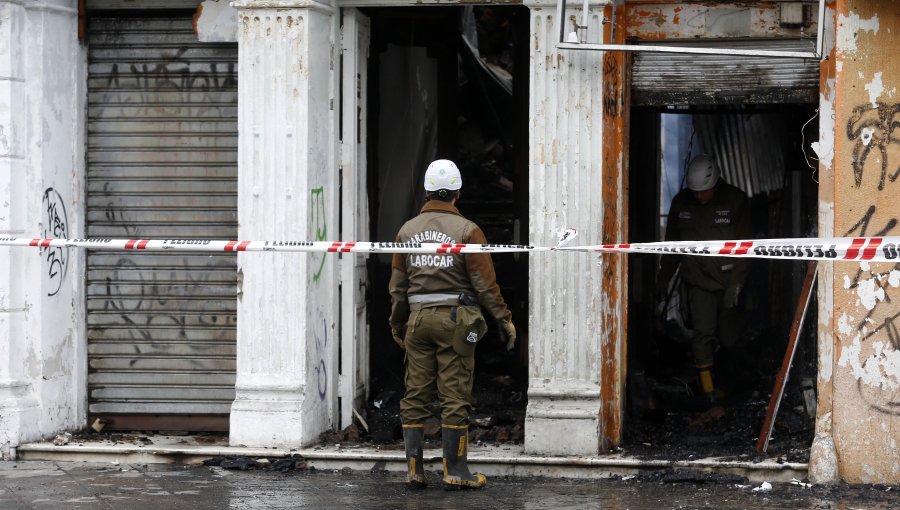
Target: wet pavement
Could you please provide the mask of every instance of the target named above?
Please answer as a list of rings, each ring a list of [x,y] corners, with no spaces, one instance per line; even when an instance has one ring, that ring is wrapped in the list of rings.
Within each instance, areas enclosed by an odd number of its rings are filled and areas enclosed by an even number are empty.
[[[283,472],[266,465],[246,470],[230,470],[219,466],[119,465],[73,462],[0,462],[0,509],[132,509],[136,510],[191,509],[369,508],[494,509],[582,508],[613,509],[709,508],[724,509],[881,509],[900,508],[900,486],[805,486],[776,481],[769,490],[760,490],[761,484],[745,483],[735,476],[684,472],[654,473],[595,480],[499,477],[491,478],[487,490],[466,492],[444,492],[436,483],[422,491],[407,492],[402,483],[402,475],[388,472],[330,471],[295,469]],[[432,482],[440,481],[436,473],[428,473]]]

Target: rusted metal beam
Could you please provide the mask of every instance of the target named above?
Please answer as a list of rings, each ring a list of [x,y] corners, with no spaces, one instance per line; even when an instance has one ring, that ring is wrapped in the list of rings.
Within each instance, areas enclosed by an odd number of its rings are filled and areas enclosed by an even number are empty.
[[[625,44],[595,44],[562,42],[556,45],[560,49],[606,51],[656,52],[713,55],[750,56],[792,58],[819,59],[821,54],[814,52],[779,51],[712,47],[705,48],[701,47]],[[817,43],[818,47],[822,43]]]
[[[77,15],[78,19],[78,41],[86,41],[87,37],[87,11],[86,0],[79,0],[77,7],[78,11]]]
[[[574,39],[567,37],[561,22],[559,29],[559,38],[557,42],[557,49],[605,51],[647,52],[682,53],[712,55],[733,55],[767,57],[821,59],[823,47],[825,0],[819,0],[817,36],[815,51],[806,52],[761,50],[732,48],[700,47],[688,47],[680,46],[623,44],[624,41],[613,41],[603,44],[591,44],[582,42],[587,40],[586,27],[579,26],[579,32]],[[568,0],[557,0],[557,19],[562,20],[561,14],[566,10]],[[606,15],[604,23],[611,18]]]
[[[628,91],[628,54],[608,53],[603,56],[602,109],[603,136],[602,197],[603,209],[601,237],[604,243],[613,243],[617,239],[626,240],[627,230],[627,151]],[[627,258],[620,255],[604,255],[602,266],[602,294],[608,305],[603,311],[602,321],[600,397],[602,403],[600,419],[600,451],[605,452],[621,443],[624,402],[624,384],[626,367],[627,281]],[[624,10],[614,11],[612,5],[604,8],[604,15],[608,17],[615,15],[618,23],[624,23]],[[620,41],[624,40],[624,34],[620,31],[614,36]],[[613,35],[610,29],[605,36],[609,40]]]
[[[765,418],[756,446],[758,453],[767,451],[775,418],[787,383],[789,372],[796,350],[797,340],[804,324],[805,316],[811,299],[813,285],[815,281],[818,262],[813,262],[809,264],[807,272],[799,298],[783,362],[777,375]]]
[[[98,413],[90,415],[88,423],[93,423],[95,419],[99,419],[104,426],[104,430],[127,431],[191,431],[214,432],[227,432],[229,428],[229,415],[149,414],[106,414]]]

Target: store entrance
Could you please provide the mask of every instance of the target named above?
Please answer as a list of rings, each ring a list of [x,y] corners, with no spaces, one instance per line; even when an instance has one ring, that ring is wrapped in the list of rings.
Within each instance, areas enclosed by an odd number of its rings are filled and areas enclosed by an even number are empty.
[[[782,363],[807,264],[803,262],[753,259],[736,304],[734,346],[717,341],[712,370],[716,396],[712,403],[704,393],[695,360],[696,315],[691,313],[694,284],[685,278],[664,282],[659,279],[660,256],[632,255],[629,266],[628,411],[624,437],[627,451],[663,452],[670,458],[753,454],[777,371]],[[807,147],[819,133],[813,105],[747,105],[743,106],[633,108],[631,117],[630,202],[630,242],[651,242],[665,239],[673,197],[686,188],[686,169],[695,156],[708,153],[718,164],[722,179],[747,194],[751,238],[816,237],[818,190],[815,162]],[[782,453],[791,460],[805,461],[814,431],[816,354],[815,308],[810,306],[776,425],[769,451]]]
[[[529,10],[520,6],[480,6],[359,9],[371,19],[371,43],[369,59],[368,170],[371,240],[392,241],[403,222],[416,215],[424,203],[422,175],[433,159],[451,159],[460,167],[464,182],[458,207],[462,214],[479,225],[490,243],[527,244],[528,156],[528,52]],[[514,317],[520,335],[517,349],[508,353],[501,344],[494,321],[488,318],[489,333],[478,345],[471,440],[523,441],[527,377],[528,257],[506,253],[493,256],[498,282]],[[390,308],[389,285],[391,256],[375,255],[369,258],[368,318],[371,335],[370,367],[371,388],[367,410],[369,433],[372,441],[385,442],[400,439],[399,401],[403,394],[403,353],[392,340],[388,323]],[[439,407],[434,401],[435,424],[439,424]]]

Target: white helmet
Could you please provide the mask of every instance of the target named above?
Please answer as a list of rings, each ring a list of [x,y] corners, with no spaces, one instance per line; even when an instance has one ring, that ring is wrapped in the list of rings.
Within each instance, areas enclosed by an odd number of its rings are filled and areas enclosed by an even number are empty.
[[[716,185],[719,178],[719,169],[714,159],[707,155],[699,155],[690,162],[687,172],[687,187],[693,191],[705,191],[711,189]]]
[[[436,191],[443,189],[454,191],[460,190],[462,183],[461,173],[455,163],[449,160],[441,159],[432,162],[428,167],[425,174],[424,183],[424,189],[429,192]]]

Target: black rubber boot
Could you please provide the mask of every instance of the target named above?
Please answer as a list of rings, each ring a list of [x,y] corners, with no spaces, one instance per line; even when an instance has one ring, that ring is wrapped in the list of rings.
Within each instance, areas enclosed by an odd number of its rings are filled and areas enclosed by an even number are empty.
[[[403,425],[403,434],[406,452],[407,468],[406,486],[410,489],[424,489],[427,485],[427,480],[424,472],[423,459],[424,427],[421,425]]]
[[[480,489],[485,487],[487,481],[485,476],[480,473],[471,474],[467,463],[468,443],[468,426],[456,426],[442,425],[443,467],[443,490]]]

